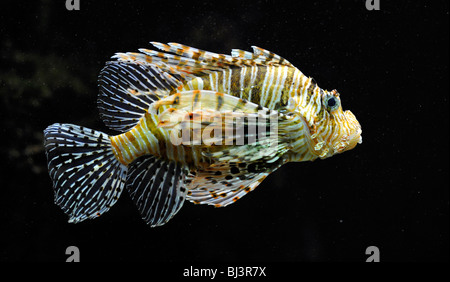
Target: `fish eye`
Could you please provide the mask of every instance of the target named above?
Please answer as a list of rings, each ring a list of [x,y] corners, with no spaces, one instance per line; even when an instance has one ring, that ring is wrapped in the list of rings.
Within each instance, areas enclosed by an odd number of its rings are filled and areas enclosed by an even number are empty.
[[[333,95],[326,95],[324,100],[323,103],[325,107],[326,107],[328,111],[332,111],[336,110],[339,106],[339,102],[338,98]]]

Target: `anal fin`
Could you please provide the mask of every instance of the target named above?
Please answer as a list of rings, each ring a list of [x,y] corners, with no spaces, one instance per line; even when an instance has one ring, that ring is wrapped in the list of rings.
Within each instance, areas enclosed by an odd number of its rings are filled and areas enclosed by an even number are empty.
[[[181,165],[173,161],[162,160],[150,155],[146,155],[137,159],[129,165],[126,186],[130,193],[130,195],[140,212],[143,219],[152,227],[164,225],[168,221],[177,213],[182,206],[186,197],[187,189],[183,186],[185,174]]]

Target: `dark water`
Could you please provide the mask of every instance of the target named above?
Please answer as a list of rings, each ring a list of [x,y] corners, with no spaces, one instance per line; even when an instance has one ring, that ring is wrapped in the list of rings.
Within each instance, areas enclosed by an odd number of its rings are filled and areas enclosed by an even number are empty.
[[[176,3],[167,1],[146,4],[136,1],[95,1],[80,0],[80,11],[67,11],[63,1],[6,1],[2,6],[0,82],[1,182],[0,213],[2,225],[0,252],[0,261],[66,261],[66,247],[74,245],[80,249],[80,261],[123,261],[194,262],[258,262],[261,266],[268,262],[337,261],[366,261],[366,247],[378,246],[381,261],[449,261],[449,69],[448,1],[406,2],[381,0],[381,11],[367,11],[364,1],[289,3],[262,1],[224,3],[194,1]],[[348,152],[323,161],[288,164],[270,176],[253,192],[231,206],[221,209],[187,203],[167,225],[152,229],[145,225],[127,193],[123,193],[117,204],[100,218],[74,225],[67,223],[67,217],[53,202],[52,184],[47,172],[43,146],[43,128],[55,122],[73,123],[111,133],[99,118],[96,106],[97,76],[104,64],[116,52],[150,48],[149,41],[178,42],[206,50],[229,54],[232,48],[249,49],[254,45],[270,50],[286,58],[305,74],[313,77],[322,88],[339,90],[344,108],[353,112],[363,127],[363,144]]]

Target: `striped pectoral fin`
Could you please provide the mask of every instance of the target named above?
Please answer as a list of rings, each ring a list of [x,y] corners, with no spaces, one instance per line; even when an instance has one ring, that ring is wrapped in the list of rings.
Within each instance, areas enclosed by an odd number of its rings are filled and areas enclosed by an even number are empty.
[[[143,219],[152,227],[164,225],[168,221],[176,214],[183,205],[186,195],[187,189],[183,186],[184,182],[185,174],[181,165],[173,161],[168,161],[162,160],[150,155],[143,156],[134,161],[129,167],[129,171],[127,177],[127,187],[134,202],[137,206]]]
[[[228,111],[233,112],[237,111],[247,113],[254,113],[266,109],[259,105],[237,97],[223,93],[209,90],[195,90],[191,91],[186,91],[180,92],[155,102],[150,109],[153,113],[163,112],[168,107],[170,107],[179,110],[185,110],[191,112],[198,110],[209,110],[221,112],[225,112]]]
[[[225,128],[225,132],[222,137],[223,146],[207,147],[202,152],[203,156],[211,160],[212,163],[231,162],[262,162],[273,163],[278,162],[285,153],[289,150],[289,146],[284,136],[279,134],[278,126],[279,116],[275,111],[275,115],[265,113],[251,114],[246,114],[235,119],[225,119],[223,125]]]
[[[187,199],[195,204],[205,204],[212,205],[216,207],[224,207],[233,203],[240,199],[258,186],[271,172],[251,171],[254,167],[250,165],[250,172],[247,164],[243,163],[237,164],[224,164],[224,166],[212,167],[198,174],[190,184]]]
[[[168,108],[158,115],[158,121],[159,119],[158,127],[171,128],[178,126],[181,126],[181,128],[187,128],[191,129],[197,128],[203,130],[207,126],[213,126],[212,122],[215,121],[219,127],[222,125],[223,116],[224,114],[220,112],[206,109],[200,110],[191,111],[187,111],[182,109]]]
[[[181,92],[155,102],[150,109],[150,113],[158,115],[159,122],[158,126],[162,127],[179,129],[200,130],[202,138],[204,129],[208,128],[209,132],[217,132],[218,129],[223,137],[222,130],[225,130],[225,124],[228,119],[233,119],[236,115],[241,116],[250,113],[254,114],[263,108],[258,105],[236,97],[218,92],[205,90],[194,90]],[[207,143],[220,141],[214,138],[208,139]],[[194,136],[192,133],[188,136]]]

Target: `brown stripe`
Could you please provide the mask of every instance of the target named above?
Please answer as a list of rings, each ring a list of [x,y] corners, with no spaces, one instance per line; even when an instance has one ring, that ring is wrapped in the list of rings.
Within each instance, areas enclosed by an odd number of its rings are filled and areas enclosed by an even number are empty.
[[[218,92],[216,92],[217,103],[216,110],[218,111],[222,108],[223,104],[223,94]]]
[[[258,69],[254,84],[254,89],[253,87],[252,93],[251,102],[259,104],[265,76],[267,71],[268,71],[268,67],[266,66],[259,66]],[[247,99],[249,97],[243,97]]]

